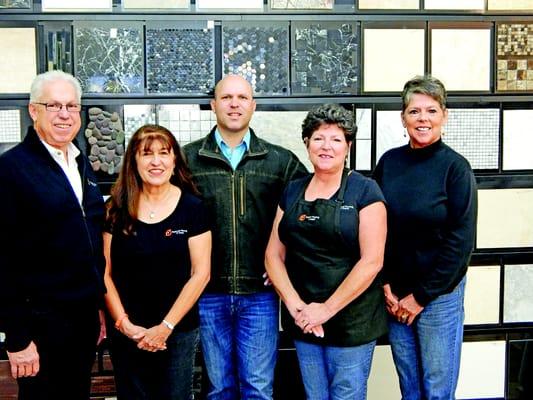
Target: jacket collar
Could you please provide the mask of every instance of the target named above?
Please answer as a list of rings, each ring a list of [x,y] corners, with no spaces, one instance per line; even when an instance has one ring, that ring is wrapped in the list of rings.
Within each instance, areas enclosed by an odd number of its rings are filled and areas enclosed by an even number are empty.
[[[215,137],[216,125],[211,131],[204,139],[198,153],[201,156],[220,158],[226,160],[222,153],[216,141]],[[268,150],[262,141],[258,138],[253,129],[249,128],[250,134],[250,141],[248,150],[245,154],[243,158],[252,157],[260,157],[266,155],[268,152]]]

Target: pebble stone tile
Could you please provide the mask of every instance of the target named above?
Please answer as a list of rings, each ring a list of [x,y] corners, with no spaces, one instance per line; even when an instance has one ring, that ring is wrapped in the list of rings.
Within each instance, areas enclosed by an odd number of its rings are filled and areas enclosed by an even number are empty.
[[[497,91],[529,91],[533,90],[533,23],[498,23],[497,28]]]
[[[116,112],[111,113],[98,107],[92,107],[88,109],[89,118],[89,122],[85,130],[85,136],[90,148],[88,157],[92,167],[95,172],[101,171],[105,174],[112,175],[119,172],[122,162],[125,149],[125,134],[118,113]]]
[[[75,73],[81,82],[85,93],[144,93],[143,61],[143,30],[141,25],[135,26],[85,26],[80,24],[75,26]]]
[[[147,80],[148,92],[157,93],[207,94],[214,86],[214,56],[213,51],[214,29],[188,28],[167,28],[155,29],[151,28],[146,31]]]
[[[357,64],[358,42],[358,37],[355,23],[339,22],[333,23],[294,23],[293,28],[293,34],[291,58],[292,72],[292,93],[297,94],[353,94],[357,91],[359,69]]]
[[[0,9],[4,8],[7,9],[27,9],[31,8],[31,0],[0,0]]]
[[[302,10],[323,9],[327,9],[332,10],[334,1],[332,0],[271,0],[271,9],[295,9]]]
[[[262,25],[258,23],[231,23],[222,26],[223,48],[223,68],[224,74],[234,74],[241,75],[250,82],[256,95],[289,95],[289,71],[288,24],[274,24]]]

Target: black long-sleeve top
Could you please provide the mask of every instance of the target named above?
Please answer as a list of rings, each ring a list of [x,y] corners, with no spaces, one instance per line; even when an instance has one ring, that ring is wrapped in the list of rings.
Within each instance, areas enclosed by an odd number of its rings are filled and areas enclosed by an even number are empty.
[[[437,297],[453,290],[466,273],[471,253],[473,249],[477,215],[477,194],[474,174],[467,160],[445,144],[440,140],[424,148],[413,149],[408,145],[393,149],[384,154],[377,165],[374,176],[386,197],[388,216],[388,233],[384,265],[384,280],[391,285],[392,292],[400,298],[412,293],[419,304],[424,306]]]

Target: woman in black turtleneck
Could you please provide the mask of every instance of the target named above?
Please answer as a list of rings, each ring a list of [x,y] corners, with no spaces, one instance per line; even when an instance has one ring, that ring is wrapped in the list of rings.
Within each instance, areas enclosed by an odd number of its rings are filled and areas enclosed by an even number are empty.
[[[374,177],[385,195],[388,211],[388,233],[384,267],[384,289],[389,317],[389,337],[398,374],[403,399],[454,399],[459,369],[464,317],[463,303],[466,271],[474,244],[477,208],[477,200],[475,179],[468,161],[441,141],[442,127],[447,122],[446,93],[443,83],[432,77],[414,77],[406,83],[403,90],[401,119],[410,139],[407,145],[393,149],[384,154],[377,165]]]

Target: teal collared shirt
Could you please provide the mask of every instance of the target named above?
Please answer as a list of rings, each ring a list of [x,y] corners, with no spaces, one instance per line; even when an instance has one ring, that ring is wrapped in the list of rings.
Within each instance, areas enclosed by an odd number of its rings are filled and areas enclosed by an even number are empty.
[[[249,129],[245,134],[242,141],[239,145],[234,148],[229,147],[224,141],[217,128],[215,131],[215,139],[217,143],[223,154],[231,164],[233,170],[235,170],[237,166],[242,159],[244,155],[249,148],[250,139],[251,135]]]

